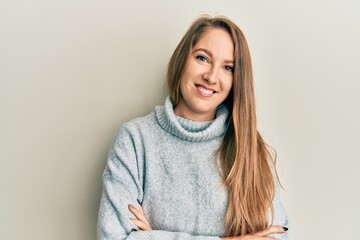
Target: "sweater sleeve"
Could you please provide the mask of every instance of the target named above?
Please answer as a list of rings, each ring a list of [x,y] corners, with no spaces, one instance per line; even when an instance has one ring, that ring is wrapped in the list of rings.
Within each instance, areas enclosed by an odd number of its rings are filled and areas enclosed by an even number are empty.
[[[280,195],[280,188],[277,186],[276,192],[273,200],[274,216],[273,222],[272,225],[275,226],[281,226],[289,228],[289,225],[288,216],[284,207],[283,203],[281,202]],[[286,233],[278,234],[272,234],[271,237],[274,237],[280,240],[289,240],[288,232],[284,232]]]
[[[142,170],[142,160],[140,159],[141,146],[138,146],[127,128],[122,127],[115,139],[109,154],[107,164],[103,176],[103,190],[98,217],[97,240],[146,240],[150,239],[157,240],[219,240],[218,236],[194,236],[188,233],[182,232],[172,232],[159,230],[147,231],[130,231],[138,228],[128,219],[134,217],[128,209],[129,204],[137,206],[137,199],[141,200],[143,196]]]

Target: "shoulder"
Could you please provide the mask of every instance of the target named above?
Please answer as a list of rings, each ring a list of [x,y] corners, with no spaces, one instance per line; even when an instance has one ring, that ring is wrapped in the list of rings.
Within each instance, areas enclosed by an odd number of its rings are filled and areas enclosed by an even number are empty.
[[[136,118],[122,124],[123,125],[119,128],[122,129],[126,129],[130,130],[137,129],[141,129],[145,127],[154,125],[156,122],[155,112],[153,111],[147,115]]]
[[[122,124],[118,129],[115,138],[115,142],[118,142],[122,140],[127,139],[137,138],[149,131],[153,128],[155,128],[158,124],[155,116],[155,112],[153,111],[147,115],[133,119]]]

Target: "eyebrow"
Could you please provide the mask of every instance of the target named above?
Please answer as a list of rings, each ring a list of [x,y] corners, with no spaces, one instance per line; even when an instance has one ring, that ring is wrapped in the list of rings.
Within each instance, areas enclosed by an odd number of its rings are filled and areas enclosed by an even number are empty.
[[[213,55],[209,50],[202,48],[196,48],[198,49],[194,49],[193,53],[194,51],[194,53],[198,51],[203,51],[207,54],[211,56],[209,57],[213,57]],[[234,64],[234,60],[224,60],[225,63],[229,63]]]

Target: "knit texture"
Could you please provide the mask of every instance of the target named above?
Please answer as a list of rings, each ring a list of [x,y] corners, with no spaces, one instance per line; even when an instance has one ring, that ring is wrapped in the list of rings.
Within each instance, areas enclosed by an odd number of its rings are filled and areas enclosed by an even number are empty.
[[[228,197],[217,162],[217,151],[227,127],[228,111],[225,106],[219,106],[216,113],[216,117],[213,121],[199,122],[192,121],[175,115],[172,102],[168,96],[164,106],[157,106],[153,112],[144,117],[138,118],[124,124],[119,130],[114,140],[103,176],[104,188],[100,206],[98,222],[98,240],[118,239],[139,240],[173,240],[177,239],[192,240],[205,240],[218,239],[225,234],[224,221],[228,201]],[[141,202],[146,216],[151,226],[154,231],[131,231],[131,229],[137,229],[128,218],[134,217],[127,208],[130,203],[138,208],[137,199]],[[287,221],[286,213],[277,194],[274,199],[275,218],[273,225],[287,226]],[[288,239],[286,234],[276,236],[280,239]]]

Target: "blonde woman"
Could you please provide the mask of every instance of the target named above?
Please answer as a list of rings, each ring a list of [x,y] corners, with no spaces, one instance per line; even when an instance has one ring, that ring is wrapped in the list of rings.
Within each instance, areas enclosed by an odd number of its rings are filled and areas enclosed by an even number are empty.
[[[250,54],[245,37],[239,28],[229,19],[222,17],[213,18],[205,16],[197,19],[190,27],[175,50],[169,62],[167,80],[169,94],[163,106],[158,106],[149,115],[132,120],[121,127],[114,141],[103,176],[104,188],[98,219],[98,240],[119,239],[138,240],[143,239],[166,240],[184,239],[193,240],[227,239],[242,240],[288,239],[287,217],[278,195],[278,181],[273,156],[257,129],[252,69]]]

